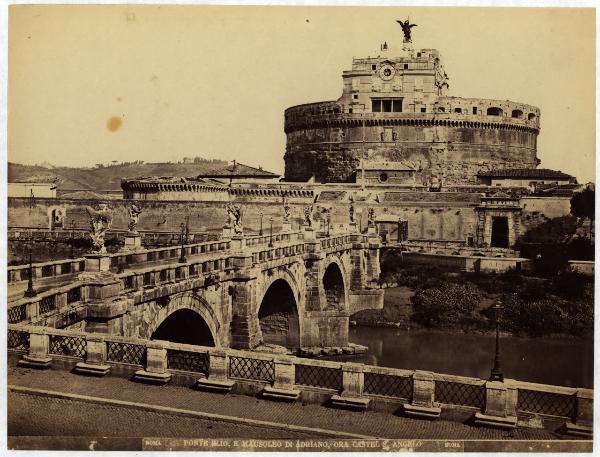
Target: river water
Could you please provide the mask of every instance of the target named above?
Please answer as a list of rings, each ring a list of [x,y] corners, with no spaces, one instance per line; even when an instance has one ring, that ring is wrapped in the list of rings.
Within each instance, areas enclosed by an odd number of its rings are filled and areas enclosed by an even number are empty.
[[[434,331],[368,327],[350,327],[349,332],[350,342],[368,346],[368,353],[358,356],[345,356],[344,359],[368,364],[395,368],[416,369],[487,379],[493,364],[495,345],[495,337],[491,335],[465,334]],[[506,336],[501,336],[501,364],[505,377],[525,381],[563,386],[593,388],[593,339],[557,338],[525,338]]]

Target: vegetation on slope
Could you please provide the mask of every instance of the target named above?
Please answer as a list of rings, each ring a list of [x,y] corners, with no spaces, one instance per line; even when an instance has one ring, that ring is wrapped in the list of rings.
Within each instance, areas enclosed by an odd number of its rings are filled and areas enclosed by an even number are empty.
[[[8,162],[8,181],[13,182],[39,180],[51,180],[56,179],[58,192],[77,190],[91,190],[96,191],[121,190],[120,183],[122,178],[130,178],[144,176],[174,176],[193,177],[203,172],[224,167],[227,163],[220,160],[206,160],[193,163],[148,163],[132,162],[92,168],[58,167],[50,169],[39,166],[32,166]]]

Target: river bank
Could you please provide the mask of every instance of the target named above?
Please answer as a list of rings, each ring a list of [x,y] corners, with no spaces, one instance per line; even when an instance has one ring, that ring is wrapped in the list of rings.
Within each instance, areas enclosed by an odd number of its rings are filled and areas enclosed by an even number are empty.
[[[351,325],[367,327],[395,328],[417,330],[422,329],[486,335],[495,330],[495,314],[492,308],[499,303],[503,306],[500,323],[503,332],[516,336],[537,337],[541,336],[586,337],[593,335],[594,302],[593,296],[594,286],[593,277],[570,273],[544,277],[511,272],[500,274],[483,274],[445,271],[435,266],[403,264],[387,257],[382,263],[382,285],[385,289],[384,305],[382,310],[365,310],[351,316]]]

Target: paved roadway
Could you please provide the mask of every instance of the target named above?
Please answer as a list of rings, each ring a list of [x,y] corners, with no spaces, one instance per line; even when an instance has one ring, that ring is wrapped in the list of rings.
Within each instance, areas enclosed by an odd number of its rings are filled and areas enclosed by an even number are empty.
[[[137,404],[154,405],[160,408],[172,408],[215,415],[226,415],[230,420],[251,421],[261,421],[315,429],[313,436],[324,434],[353,434],[369,437],[409,439],[558,440],[566,437],[547,430],[521,428],[510,431],[491,429],[448,420],[426,421],[398,416],[391,413],[374,411],[358,412],[329,408],[314,404],[275,402],[242,395],[209,393],[169,384],[164,386],[145,385],[114,376],[99,378],[80,376],[66,371],[52,370],[41,371],[14,366],[10,361],[8,369],[8,385],[80,395],[109,400],[119,400]],[[56,426],[52,423],[56,415],[49,414],[47,407],[31,407],[39,400],[25,399],[11,394],[8,399],[9,421],[9,434],[28,434],[30,430],[73,435],[79,433],[92,434],[99,429],[93,423],[97,413],[103,418],[111,418],[104,408],[67,403],[75,412],[71,423],[65,416]],[[117,407],[118,415],[114,425],[109,424],[110,430],[125,436],[149,436],[163,431],[157,424],[164,422],[164,434],[175,433],[168,416],[159,416],[145,412],[127,412]],[[261,430],[255,427],[232,429],[220,423],[213,423],[213,428],[204,420],[186,419],[186,424],[198,424],[201,430],[191,435],[216,436],[229,430],[261,436]],[[185,425],[180,434],[189,435],[192,431],[192,425]],[[293,436],[298,430],[281,431],[286,437]],[[267,437],[273,437],[273,430],[269,430]],[[55,400],[50,400],[48,404],[60,404]],[[177,423],[182,418],[178,418],[172,422]]]
[[[13,392],[8,392],[8,436],[32,436],[143,437],[228,438],[299,439],[324,437],[315,433],[304,433],[299,431],[281,430],[255,425],[226,422],[159,412],[145,411],[123,407]]]

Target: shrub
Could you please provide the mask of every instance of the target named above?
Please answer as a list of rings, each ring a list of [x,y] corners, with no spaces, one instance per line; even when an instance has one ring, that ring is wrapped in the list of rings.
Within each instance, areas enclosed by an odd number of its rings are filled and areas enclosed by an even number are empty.
[[[418,289],[412,299],[414,312],[413,319],[417,322],[428,327],[441,326],[448,326],[459,323],[462,318],[471,314],[480,301],[481,297],[478,289],[470,285],[447,283],[442,283],[440,286],[427,289]]]
[[[556,333],[564,333],[581,336],[593,331],[593,300],[582,300],[574,302],[567,301],[552,295],[548,295],[543,299],[529,302],[514,294],[504,296],[505,308],[501,320],[501,328],[517,333],[523,333],[533,336],[541,336]]]

